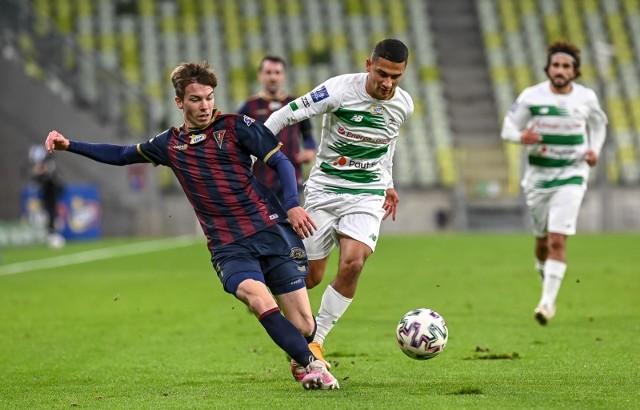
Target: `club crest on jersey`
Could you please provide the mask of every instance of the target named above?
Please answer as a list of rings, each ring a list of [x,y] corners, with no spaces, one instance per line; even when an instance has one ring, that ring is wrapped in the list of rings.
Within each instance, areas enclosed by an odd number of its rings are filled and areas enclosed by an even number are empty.
[[[247,126],[251,126],[255,121],[256,120],[252,118],[245,115],[244,114],[243,119],[244,121]]]
[[[219,131],[215,131],[212,135],[216,142],[219,148],[222,148],[222,144],[225,133],[225,130],[220,130]]]
[[[189,144],[192,145],[199,143],[205,140],[207,136],[204,134],[200,134],[196,135],[190,136],[190,139]]]
[[[295,260],[302,260],[306,258],[306,252],[304,249],[297,247],[293,247],[292,249],[291,247],[290,257]]]

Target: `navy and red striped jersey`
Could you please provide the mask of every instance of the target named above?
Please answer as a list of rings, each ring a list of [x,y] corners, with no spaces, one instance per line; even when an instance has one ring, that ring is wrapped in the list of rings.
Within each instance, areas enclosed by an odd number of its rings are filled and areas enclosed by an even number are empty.
[[[315,149],[315,142],[312,135],[312,124],[308,119],[286,127],[276,136],[282,143],[281,151],[291,162],[294,166],[296,174],[296,180],[299,187],[301,187],[303,182],[302,164],[295,163],[295,155],[301,151],[303,147],[309,149]],[[246,115],[263,123],[268,119],[271,114],[295,99],[295,97],[288,95],[283,96],[283,98],[272,100],[261,93],[248,99],[240,108],[237,113]],[[259,181],[275,192],[281,193],[278,175],[270,168],[263,163],[255,162],[253,170],[254,174]]]
[[[216,246],[228,244],[286,220],[287,214],[275,196],[253,178],[251,155],[264,161],[279,150],[280,144],[274,135],[262,124],[246,116],[234,114],[222,115],[216,109],[211,123],[203,129],[191,130],[184,128],[171,128],[146,142],[138,145],[138,152],[155,165],[161,164],[170,167],[178,179],[196,214],[207,240],[211,253]]]

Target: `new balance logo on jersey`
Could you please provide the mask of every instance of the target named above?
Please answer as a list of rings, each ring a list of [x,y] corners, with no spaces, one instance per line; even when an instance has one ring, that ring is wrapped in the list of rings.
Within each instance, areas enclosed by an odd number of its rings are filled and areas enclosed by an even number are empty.
[[[374,242],[377,241],[377,236],[375,234],[372,234],[369,236]]]
[[[351,117],[351,121],[355,122],[359,122],[358,123],[362,121],[364,117],[363,115],[355,115]]]

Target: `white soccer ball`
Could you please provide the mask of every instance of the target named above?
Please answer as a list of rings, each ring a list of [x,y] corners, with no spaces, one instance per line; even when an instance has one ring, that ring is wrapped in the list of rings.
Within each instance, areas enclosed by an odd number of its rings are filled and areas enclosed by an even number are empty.
[[[406,313],[399,322],[397,326],[396,335],[398,343],[402,351],[408,356],[413,359],[420,360],[425,360],[433,358],[440,354],[444,349],[448,340],[448,329],[444,318],[439,314],[431,309],[423,308],[419,308]]]

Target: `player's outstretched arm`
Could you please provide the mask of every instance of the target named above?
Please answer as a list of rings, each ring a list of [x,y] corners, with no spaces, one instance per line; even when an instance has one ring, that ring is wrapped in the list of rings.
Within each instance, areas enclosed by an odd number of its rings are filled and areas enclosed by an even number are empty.
[[[69,140],[57,131],[51,131],[47,137],[45,144],[46,149],[50,152],[65,150],[74,153],[87,157],[96,161],[112,165],[126,165],[136,163],[150,162],[138,152],[136,145],[130,145],[126,146],[110,144],[95,144]]]
[[[278,151],[267,161],[267,165],[273,168],[279,176],[284,195],[285,201],[284,205],[287,212],[288,219],[296,233],[302,238],[306,238],[312,235],[317,228],[315,223],[305,209],[299,205],[298,194],[295,177],[295,172],[291,163],[282,153]]]

